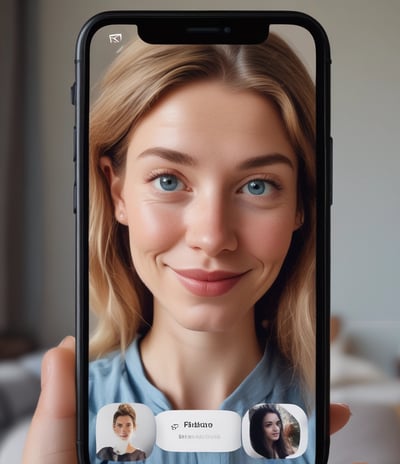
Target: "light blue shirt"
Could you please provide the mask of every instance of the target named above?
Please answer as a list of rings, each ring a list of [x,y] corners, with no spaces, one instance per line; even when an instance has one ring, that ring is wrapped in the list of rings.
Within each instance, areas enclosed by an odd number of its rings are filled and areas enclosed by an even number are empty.
[[[104,406],[111,403],[141,403],[147,405],[155,415],[172,409],[169,402],[163,393],[150,383],[144,372],[139,350],[139,341],[135,340],[129,347],[124,356],[117,352],[112,353],[105,357],[90,363],[89,374],[89,451],[91,464],[103,464],[107,462],[96,458],[96,417],[99,410]],[[261,403],[290,403],[295,404],[306,410],[303,397],[292,371],[278,354],[274,350],[267,346],[263,357],[253,370],[242,382],[230,396],[226,398],[220,406],[221,410],[236,411],[242,418],[252,406]],[[246,454],[242,447],[235,451],[215,453],[201,452],[167,452],[155,445],[151,454],[145,461],[138,461],[148,464],[240,464],[275,463],[284,462],[280,459],[260,459],[252,458]],[[308,445],[307,450],[302,456],[286,461],[295,464],[315,464],[315,426],[314,415],[308,419]]]

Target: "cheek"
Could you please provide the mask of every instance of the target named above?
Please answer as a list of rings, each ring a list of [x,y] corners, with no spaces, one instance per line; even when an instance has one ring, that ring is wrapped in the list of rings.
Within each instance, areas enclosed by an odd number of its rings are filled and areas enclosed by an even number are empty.
[[[261,261],[265,262],[274,261],[283,261],[289,249],[293,232],[293,220],[285,216],[276,216],[267,214],[263,217],[260,217],[256,220],[250,221],[242,228],[243,234],[243,240],[245,240],[247,247],[250,253]]]
[[[128,210],[128,220],[129,234],[132,252],[137,249],[147,253],[155,252],[159,252],[172,245],[180,236],[182,232],[181,222],[176,212],[171,209],[159,204],[143,201],[145,202],[130,202]]]

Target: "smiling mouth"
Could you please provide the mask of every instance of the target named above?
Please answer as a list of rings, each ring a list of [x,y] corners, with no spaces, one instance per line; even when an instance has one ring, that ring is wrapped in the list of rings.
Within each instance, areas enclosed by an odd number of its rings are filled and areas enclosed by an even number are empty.
[[[215,271],[209,272],[199,269],[186,269],[188,270],[171,269],[174,271],[182,285],[193,294],[197,296],[215,297],[223,295],[232,289],[241,279],[247,272],[241,273],[235,273],[227,271]]]

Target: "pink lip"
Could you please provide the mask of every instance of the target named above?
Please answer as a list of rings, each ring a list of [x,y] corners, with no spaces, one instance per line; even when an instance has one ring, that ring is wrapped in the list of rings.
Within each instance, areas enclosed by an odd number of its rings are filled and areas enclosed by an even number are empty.
[[[245,273],[235,273],[227,271],[214,271],[210,272],[199,269],[187,269],[181,270],[177,269],[173,269],[183,286],[196,296],[206,296],[211,297],[220,296],[226,293],[234,287],[240,280]]]

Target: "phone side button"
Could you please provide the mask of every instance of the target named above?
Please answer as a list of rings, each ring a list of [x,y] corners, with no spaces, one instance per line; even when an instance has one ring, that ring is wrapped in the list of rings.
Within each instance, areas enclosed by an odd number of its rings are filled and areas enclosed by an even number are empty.
[[[76,82],[74,82],[71,87],[70,89],[71,95],[71,102],[74,107],[76,103]]]
[[[329,170],[328,177],[329,187],[328,185],[329,191],[329,200],[331,207],[333,204],[333,138],[329,136],[329,149],[328,158],[329,166],[328,164]]]
[[[74,183],[73,190],[73,212],[76,216],[77,208],[77,188],[76,183]]]
[[[75,164],[76,160],[77,144],[77,138],[76,127],[74,124],[73,131],[73,161]]]

